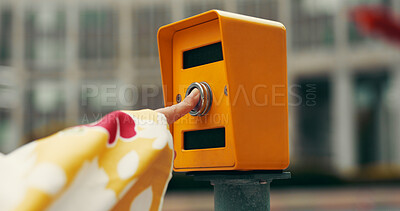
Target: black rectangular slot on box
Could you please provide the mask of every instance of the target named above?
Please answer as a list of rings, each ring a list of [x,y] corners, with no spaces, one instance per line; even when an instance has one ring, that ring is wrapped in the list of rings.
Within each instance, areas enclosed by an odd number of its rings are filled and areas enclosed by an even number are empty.
[[[214,129],[200,130],[194,131],[190,131],[184,132],[184,149],[187,150],[199,149],[218,148],[225,147],[225,128],[216,128]]]
[[[183,68],[185,69],[210,63],[211,63],[223,60],[222,47],[222,46],[221,42],[217,42],[219,43],[216,43],[201,47],[183,52]]]

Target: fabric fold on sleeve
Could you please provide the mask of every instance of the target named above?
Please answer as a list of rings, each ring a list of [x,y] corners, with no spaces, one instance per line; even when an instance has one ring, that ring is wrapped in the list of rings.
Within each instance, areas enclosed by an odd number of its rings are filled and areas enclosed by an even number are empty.
[[[165,192],[169,181],[171,177],[173,161],[172,139],[165,116],[160,113],[150,110],[142,110],[138,111],[115,111],[105,116],[95,123],[68,128],[45,138],[28,143],[11,153],[0,158],[0,188],[0,204],[1,210],[97,210],[160,210]]]

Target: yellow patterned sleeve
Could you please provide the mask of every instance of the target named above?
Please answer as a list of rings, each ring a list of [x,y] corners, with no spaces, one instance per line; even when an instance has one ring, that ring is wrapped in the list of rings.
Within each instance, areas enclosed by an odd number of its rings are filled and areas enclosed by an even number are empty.
[[[165,116],[152,110],[143,110],[139,111],[116,111],[109,114],[97,122],[69,128],[45,138],[27,144],[7,155],[0,156],[0,210],[83,210],[87,211],[112,210],[160,210],[165,192],[171,176],[173,158],[172,139]]]

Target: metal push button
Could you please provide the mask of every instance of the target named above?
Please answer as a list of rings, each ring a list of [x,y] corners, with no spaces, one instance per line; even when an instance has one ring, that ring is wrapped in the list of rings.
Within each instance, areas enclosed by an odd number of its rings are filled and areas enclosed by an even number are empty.
[[[208,113],[211,107],[212,101],[212,92],[210,86],[205,82],[195,82],[191,84],[190,84],[186,92],[185,98],[186,97],[190,94],[192,90],[197,89],[200,91],[200,98],[198,104],[189,113],[193,116],[203,116]]]

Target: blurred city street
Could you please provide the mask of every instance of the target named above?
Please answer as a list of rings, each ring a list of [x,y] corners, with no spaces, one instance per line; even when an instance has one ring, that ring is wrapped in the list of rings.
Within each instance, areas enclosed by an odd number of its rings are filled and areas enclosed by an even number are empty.
[[[311,188],[313,189],[297,188],[279,189],[277,190],[271,189],[271,211],[308,211],[312,210],[325,211],[395,211],[400,210],[400,186],[395,186],[377,187],[371,186],[369,187],[356,187],[322,188]],[[167,192],[164,203],[164,211],[204,211],[213,210],[213,191],[178,192]]]
[[[82,0],[58,1],[0,0],[0,153],[7,154],[27,143],[40,139],[68,127],[91,123],[116,110],[158,109],[164,107],[163,84],[161,79],[157,37],[157,30],[162,26],[214,9],[221,10],[279,22],[286,27],[287,69],[288,125],[290,164],[288,170],[295,176],[283,186],[271,184],[271,211],[301,210],[346,211],[400,210],[400,0],[160,0]],[[183,174],[175,173],[164,200],[164,211],[193,211],[213,210],[213,193],[205,183],[194,182]],[[266,45],[264,51],[271,51],[270,46]],[[274,70],[265,67],[265,72]],[[268,84],[268,90],[275,86]],[[239,140],[248,143],[253,140]]]

